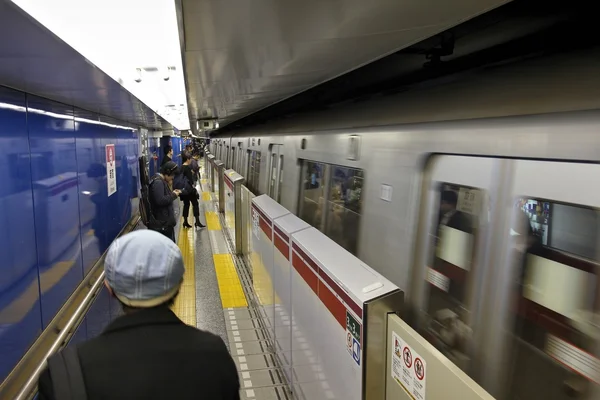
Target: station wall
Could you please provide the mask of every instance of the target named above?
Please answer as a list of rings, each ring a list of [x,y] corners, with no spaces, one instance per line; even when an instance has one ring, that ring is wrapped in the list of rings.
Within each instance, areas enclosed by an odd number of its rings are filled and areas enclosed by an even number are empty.
[[[138,209],[139,185],[138,157],[139,145],[135,127],[88,112],[0,86],[0,384],[51,320],[111,242]],[[73,341],[96,336],[120,310],[104,290],[88,314]],[[116,192],[108,197],[106,145],[114,145],[115,153]]]

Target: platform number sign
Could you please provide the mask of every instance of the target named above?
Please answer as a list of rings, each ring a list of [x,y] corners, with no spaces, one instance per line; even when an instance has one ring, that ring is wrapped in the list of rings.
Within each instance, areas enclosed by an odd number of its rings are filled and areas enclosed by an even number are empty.
[[[357,364],[360,366],[361,360],[361,326],[355,318],[346,310],[346,343],[347,349],[349,353]]]

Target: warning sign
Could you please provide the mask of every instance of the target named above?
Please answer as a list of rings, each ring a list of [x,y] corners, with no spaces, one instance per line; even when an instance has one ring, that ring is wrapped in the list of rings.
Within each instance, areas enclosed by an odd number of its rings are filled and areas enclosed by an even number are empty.
[[[346,310],[346,341],[347,349],[349,353],[353,358],[356,363],[360,366],[361,358],[361,347],[360,343],[361,335],[361,326],[356,319],[352,316],[348,310]]]
[[[391,365],[392,376],[411,396],[414,400],[424,400],[426,387],[426,364],[422,357],[412,348],[405,342],[394,332],[392,334],[392,347],[393,351]]]
[[[107,182],[107,186],[108,196],[110,196],[117,191],[116,172],[116,165],[115,144],[109,144],[105,146],[106,156],[106,166]]]

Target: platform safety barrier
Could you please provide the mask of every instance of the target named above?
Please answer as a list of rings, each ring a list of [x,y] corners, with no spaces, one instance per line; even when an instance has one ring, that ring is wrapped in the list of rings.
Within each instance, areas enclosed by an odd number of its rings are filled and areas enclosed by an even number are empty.
[[[266,318],[269,337],[296,397],[309,400],[334,398],[380,400],[385,399],[386,339],[386,315],[400,310],[403,303],[403,291],[319,231],[298,218],[268,196],[262,195],[252,199],[252,266],[255,290],[261,304],[261,311]]]
[[[243,237],[242,200],[242,185],[244,181],[243,177],[232,169],[229,169],[224,172],[224,188],[225,216],[226,228],[228,231],[230,236],[233,240],[236,254],[241,254],[243,247]]]
[[[490,395],[400,318],[405,295],[398,287],[337,244],[328,237],[296,216],[267,195],[254,196],[243,184],[243,177],[234,171],[216,168],[218,160],[211,160],[214,181],[227,186],[225,211],[230,237],[235,239],[237,252],[243,254],[250,267],[253,288],[259,303],[259,311],[265,326],[269,344],[274,351],[296,398],[306,400],[346,399],[355,400],[439,400],[451,398],[493,400]]]

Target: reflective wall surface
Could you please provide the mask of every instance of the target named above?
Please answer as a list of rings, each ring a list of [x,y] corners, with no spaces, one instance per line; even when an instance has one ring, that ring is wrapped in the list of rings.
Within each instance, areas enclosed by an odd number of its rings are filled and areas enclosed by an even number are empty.
[[[137,210],[139,186],[137,160],[139,149],[136,130],[122,123],[51,101],[0,87],[0,382],[4,379],[51,320],[118,233]],[[104,292],[98,299],[73,340],[82,340],[96,335],[119,312]],[[116,182],[116,191],[109,196],[108,185]],[[114,168],[106,168],[109,157]]]

